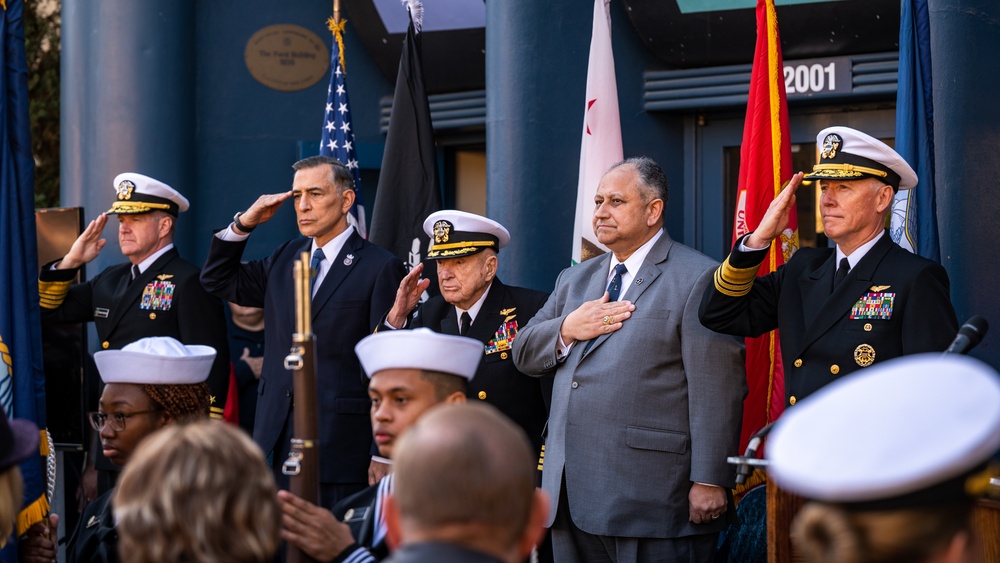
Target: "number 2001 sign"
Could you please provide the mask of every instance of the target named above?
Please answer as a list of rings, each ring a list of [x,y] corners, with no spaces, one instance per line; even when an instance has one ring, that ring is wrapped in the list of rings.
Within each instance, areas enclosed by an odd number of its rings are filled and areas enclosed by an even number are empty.
[[[846,56],[832,59],[789,62],[783,69],[787,97],[793,97],[808,96],[818,94],[841,93],[847,93],[851,92],[850,61]]]

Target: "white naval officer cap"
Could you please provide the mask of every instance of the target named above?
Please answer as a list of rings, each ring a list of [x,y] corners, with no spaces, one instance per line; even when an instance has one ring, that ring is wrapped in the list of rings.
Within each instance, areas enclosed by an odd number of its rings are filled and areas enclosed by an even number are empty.
[[[963,355],[920,354],[891,360],[836,381],[787,410],[778,421],[767,442],[768,472],[778,486],[812,500],[875,508],[901,508],[923,506],[982,494],[988,486],[990,474],[982,469],[1000,447],[1000,377],[994,369],[980,361]]]
[[[120,174],[114,179],[113,186],[116,192],[116,200],[107,214],[141,214],[159,210],[166,212],[175,217],[181,212],[188,210],[189,202],[185,197],[168,185],[156,179],[138,173],[129,172]]]
[[[445,259],[475,254],[489,248],[498,251],[509,243],[510,235],[507,229],[501,224],[491,219],[471,213],[455,210],[442,210],[433,213],[426,218],[423,224],[424,231],[430,238],[431,243],[427,258],[432,259]]]
[[[95,353],[94,358],[102,380],[106,383],[116,383],[170,385],[196,384],[206,381],[216,355],[216,350],[210,346],[200,345],[185,345],[171,337],[147,337],[129,344],[118,350],[106,350]]]
[[[896,190],[906,190],[914,188],[918,182],[916,174],[909,164],[893,149],[881,141],[860,131],[845,126],[835,126],[824,129],[818,133],[816,140],[818,150],[820,154],[820,162],[814,166],[813,171],[805,176],[806,180],[817,179],[830,179],[853,180],[868,178],[876,178],[891,186]]]
[[[400,330],[382,331],[364,338],[354,347],[363,369],[369,378],[377,372],[389,369],[412,369],[433,371],[451,374],[470,380],[474,377],[484,352],[483,343],[471,338],[436,333],[424,327],[412,330]]]

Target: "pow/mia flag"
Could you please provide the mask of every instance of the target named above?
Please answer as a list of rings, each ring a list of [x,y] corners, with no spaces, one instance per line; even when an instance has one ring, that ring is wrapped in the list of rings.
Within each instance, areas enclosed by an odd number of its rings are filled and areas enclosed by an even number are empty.
[[[442,207],[438,184],[433,133],[420,56],[420,35],[422,8],[419,2],[412,0],[407,2],[410,13],[410,22],[404,42],[397,78],[369,237],[370,241],[393,252],[411,269],[421,262],[427,252],[428,238],[422,226],[425,217]],[[431,280],[429,295],[438,294],[435,263],[429,260],[422,275]]]

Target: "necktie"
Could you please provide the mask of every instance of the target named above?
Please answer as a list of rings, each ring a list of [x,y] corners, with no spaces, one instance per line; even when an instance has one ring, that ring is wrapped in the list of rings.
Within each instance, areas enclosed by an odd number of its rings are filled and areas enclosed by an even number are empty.
[[[326,257],[322,249],[323,248],[317,248],[314,253],[310,265],[310,286],[313,293],[315,293],[316,288],[314,287],[314,283],[318,275],[320,269],[320,265]]]
[[[623,274],[627,273],[627,268],[623,263],[619,263],[615,268],[615,274],[609,283],[607,290],[609,297],[609,301],[617,301],[621,293],[622,287],[622,278]],[[584,350],[584,353],[588,352],[596,340],[596,338],[589,340]]]
[[[462,313],[461,317],[460,330],[460,336],[466,336],[469,332],[472,321],[471,317],[467,311]]]
[[[622,285],[622,278],[623,274],[627,273],[627,268],[623,263],[619,263],[615,268],[615,274],[612,278],[608,286],[607,291],[609,294],[609,301],[617,301],[621,293]]]
[[[130,283],[135,281],[139,276],[141,273],[138,265],[133,265],[131,269],[131,278]]]
[[[834,289],[835,291],[846,278],[848,274],[850,269],[850,265],[848,260],[845,256],[840,262],[839,266],[836,272],[834,280]]]

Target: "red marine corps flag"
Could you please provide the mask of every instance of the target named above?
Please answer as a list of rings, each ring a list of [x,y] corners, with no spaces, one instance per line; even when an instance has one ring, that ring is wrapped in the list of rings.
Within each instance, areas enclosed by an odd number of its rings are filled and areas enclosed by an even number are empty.
[[[741,150],[736,211],[733,241],[757,228],[770,203],[792,176],[788,118],[779,32],[773,0],[758,0],[756,9],[757,21],[757,36]],[[749,392],[745,400],[740,445],[740,451],[744,450],[752,434],[777,418],[784,408],[784,390],[778,331],[774,330],[759,337],[746,339],[746,374]],[[780,244],[772,244],[766,260],[761,265],[757,275],[769,274],[786,262],[798,246],[797,216],[792,212],[787,229],[780,235]]]

